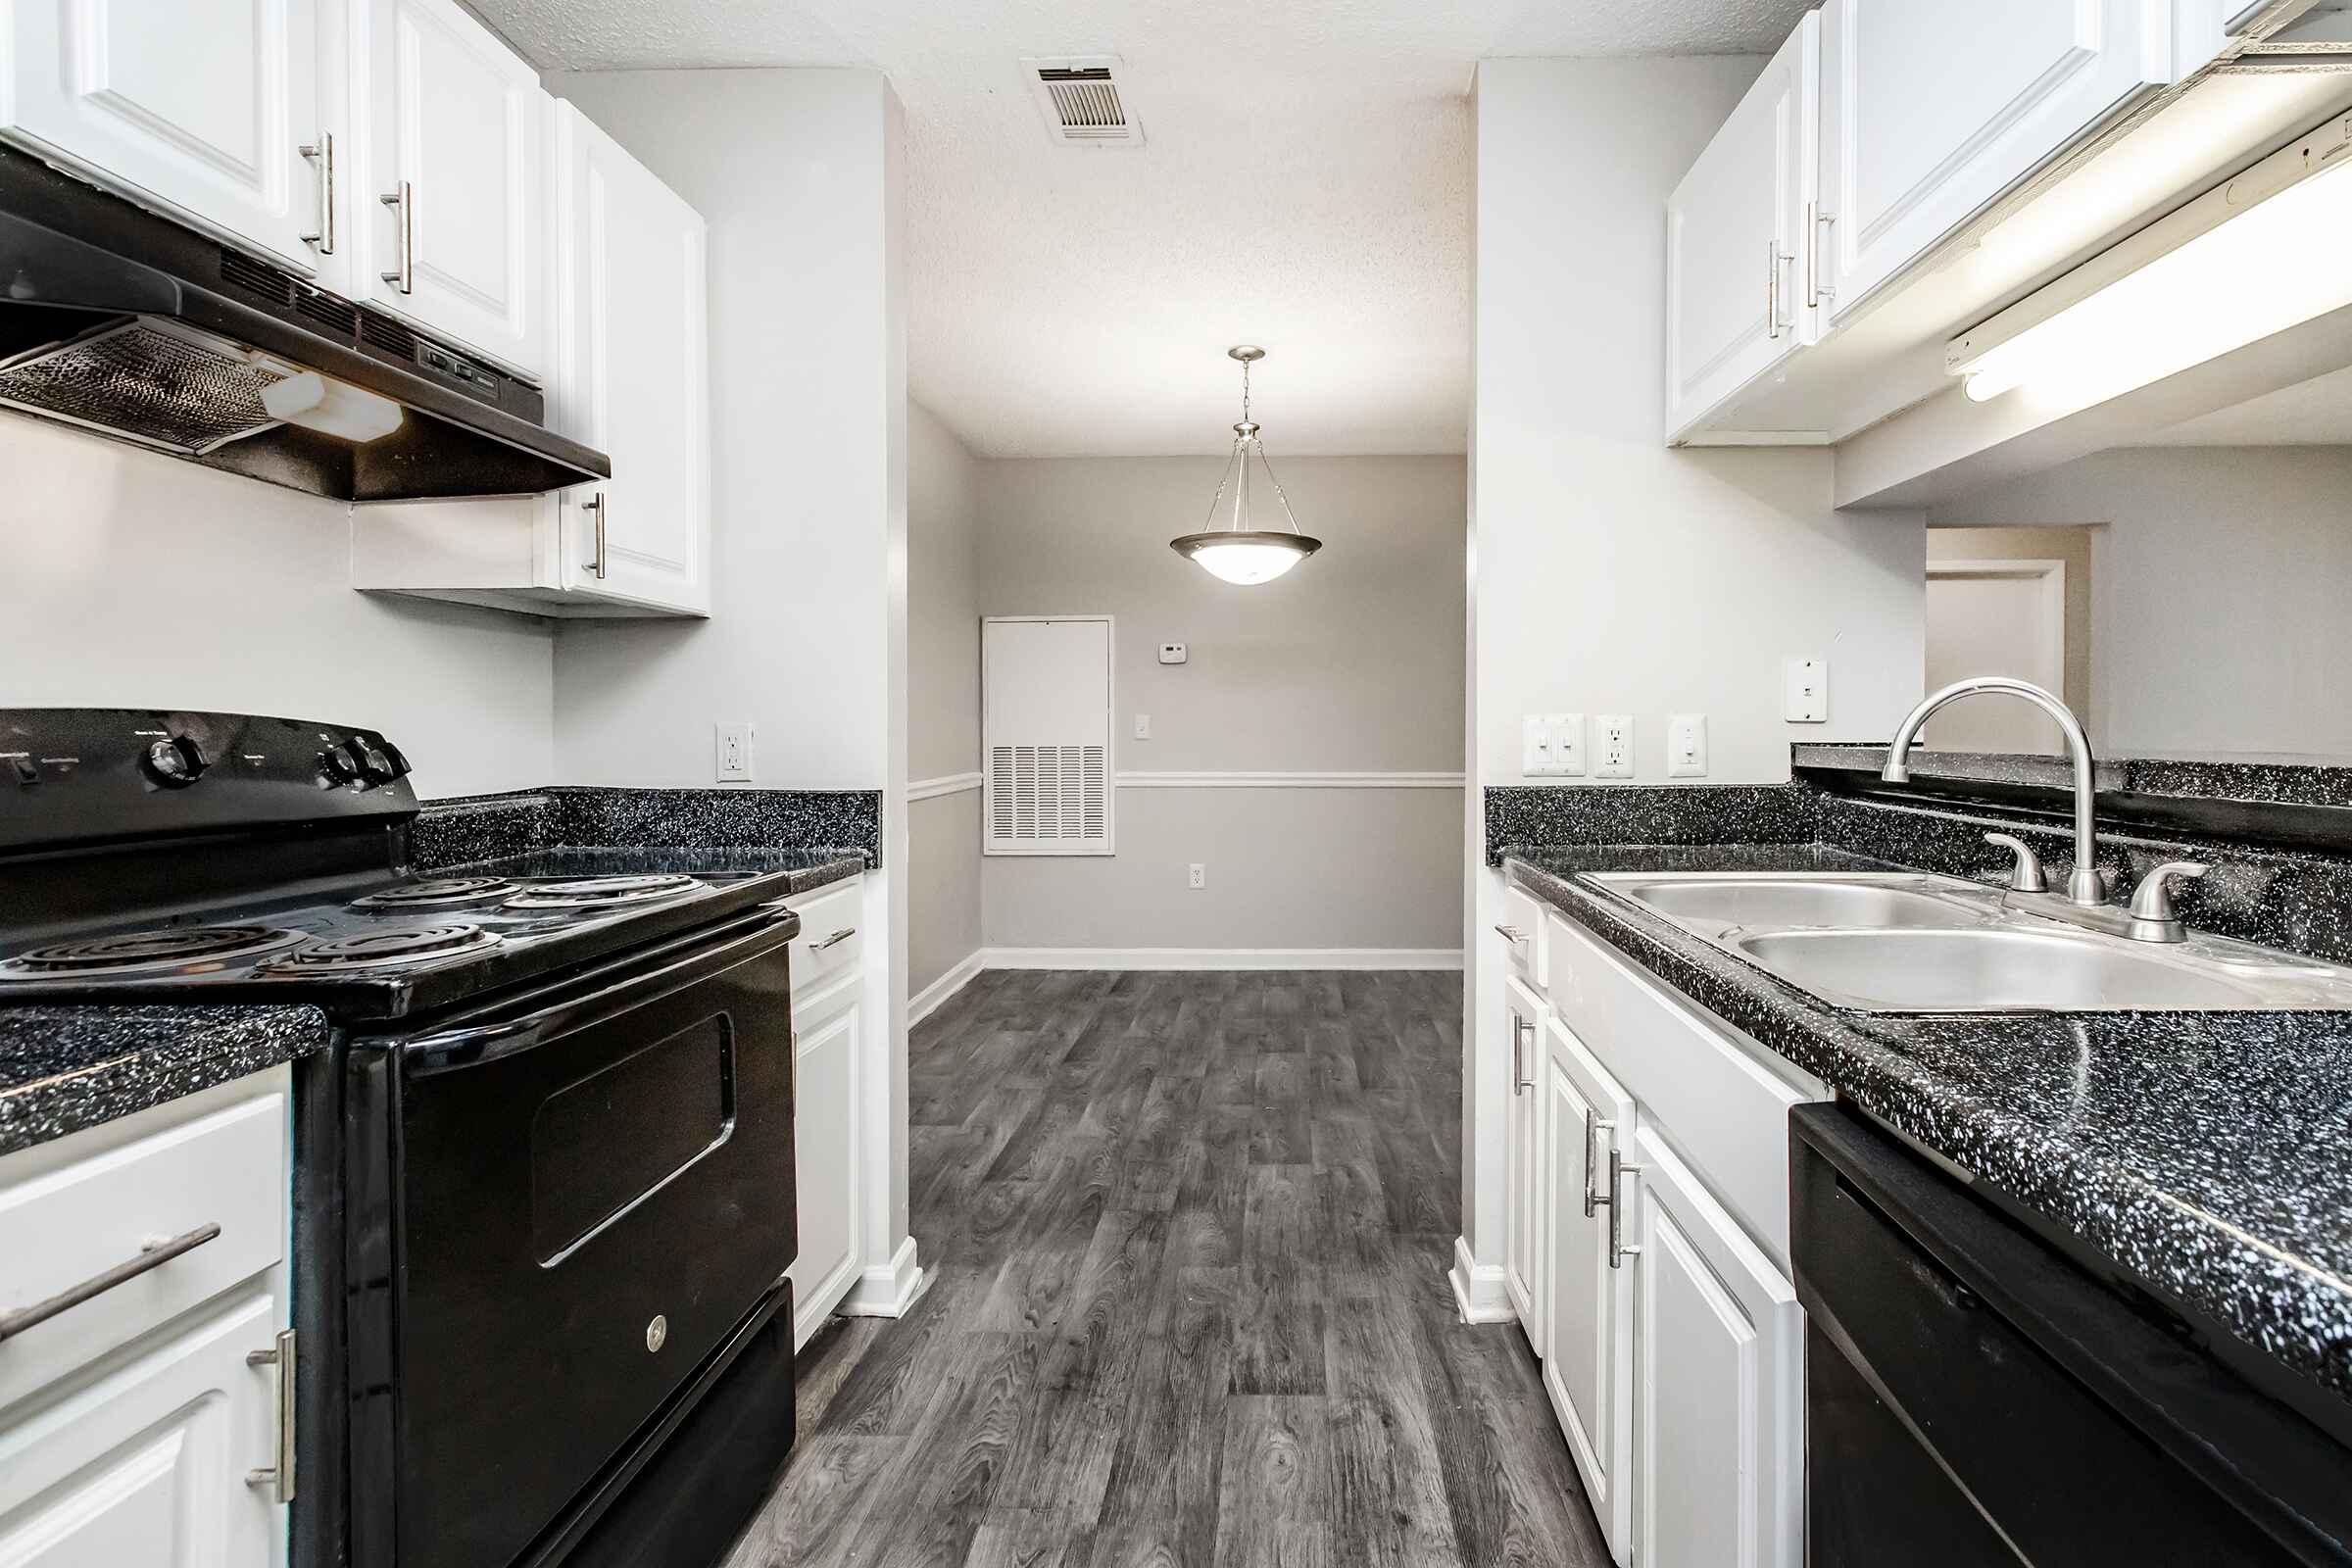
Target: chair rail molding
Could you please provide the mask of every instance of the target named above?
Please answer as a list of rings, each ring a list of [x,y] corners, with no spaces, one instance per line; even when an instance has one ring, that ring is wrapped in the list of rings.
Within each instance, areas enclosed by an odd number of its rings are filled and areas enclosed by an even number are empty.
[[[1466,787],[1465,772],[1406,771],[1120,771],[1114,776],[1117,788],[1460,789]]]

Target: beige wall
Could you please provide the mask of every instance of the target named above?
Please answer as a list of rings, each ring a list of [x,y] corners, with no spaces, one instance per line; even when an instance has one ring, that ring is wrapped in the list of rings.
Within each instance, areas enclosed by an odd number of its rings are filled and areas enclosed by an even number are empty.
[[[908,657],[909,776],[915,782],[973,772],[979,767],[978,564],[980,465],[952,430],[921,405],[908,405]],[[909,991],[917,995],[982,946],[978,790],[974,789],[909,804]]]
[[[2065,563],[2063,700],[2081,715],[2092,712],[2091,669],[2093,544],[2097,530],[2092,527],[2025,527],[1961,525],[1932,527],[1927,534],[1928,563],[1976,561],[2055,560]]]
[[[1936,523],[2040,525],[2103,523],[2093,539],[2089,722],[2094,742],[2107,755],[2279,755],[2341,760],[2352,757],[2352,706],[2341,698],[2341,676],[2352,657],[2352,448],[2163,448],[2100,453],[1936,509]]]
[[[1218,582],[1166,548],[1170,537],[1199,528],[1220,472],[1220,458],[1004,461],[982,464],[981,611],[987,614],[1109,613],[1116,616],[1114,754],[1117,772],[1458,772],[1462,766],[1464,461],[1454,457],[1282,459],[1274,461],[1303,529],[1325,540],[1323,552],[1274,583],[1247,589]],[[1118,855],[1108,858],[986,858],[982,871],[984,924],[990,948],[1458,949],[1460,921],[1459,789],[1120,788],[1116,799]],[[1155,659],[1160,642],[1186,642],[1188,663],[1162,667]],[[1189,863],[1206,866],[1206,887],[1187,888]],[[1152,738],[1134,739],[1136,714],[1151,715]]]
[[[0,705],[146,707],[253,712],[372,725],[392,736],[414,760],[418,793],[434,797],[532,787],[552,783],[552,631],[547,621],[512,613],[360,593],[350,589],[348,507],[3,413],[0,416],[0,621],[7,628]]]

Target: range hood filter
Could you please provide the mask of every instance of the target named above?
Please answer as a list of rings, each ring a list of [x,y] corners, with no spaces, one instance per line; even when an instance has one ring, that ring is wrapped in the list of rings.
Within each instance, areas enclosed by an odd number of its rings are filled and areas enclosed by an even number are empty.
[[[264,406],[262,392],[296,372],[227,342],[160,318],[140,317],[108,323],[63,343],[27,354],[0,367],[0,402],[182,456],[200,456],[278,424]]]

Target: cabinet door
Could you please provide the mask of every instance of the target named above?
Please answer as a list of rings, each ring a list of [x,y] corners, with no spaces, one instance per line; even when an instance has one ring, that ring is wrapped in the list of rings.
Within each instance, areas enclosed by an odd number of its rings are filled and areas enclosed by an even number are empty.
[[[1555,1018],[1545,1024],[1547,1243],[1544,1298],[1547,1320],[1543,1380],[1608,1544],[1619,1562],[1627,1559],[1632,1538],[1632,1312],[1635,1270],[1631,1258],[1611,1259],[1607,1154],[1630,1148],[1637,1110],[1633,1102],[1566,1026]]]
[[[1750,383],[1815,337],[1815,314],[1804,303],[1799,248],[1817,174],[1816,132],[1820,59],[1818,19],[1808,12],[1667,201],[1667,422],[1670,439],[1682,439]]]
[[[544,365],[544,95],[531,69],[452,0],[352,0],[356,89],[367,118],[366,176],[355,203],[359,275],[368,300],[537,379]]]
[[[1515,977],[1506,980],[1506,1027],[1510,1049],[1511,1096],[1506,1123],[1504,1271],[1506,1289],[1531,1347],[1540,1357],[1545,1353],[1543,1302],[1543,1246],[1544,1238],[1544,1086],[1539,1071],[1544,1011],[1535,993]]]
[[[18,0],[0,11],[0,133],[47,158],[66,163],[136,202],[307,273],[318,268],[324,168],[307,160],[300,149],[319,144],[317,0]]]
[[[804,1346],[853,1285],[860,1267],[858,1244],[858,1060],[861,1011],[855,995],[858,980],[851,979],[847,1004],[797,1026],[795,1094],[798,1253],[788,1272],[795,1289],[795,1348]]]
[[[614,466],[611,480],[561,495],[564,588],[689,612],[708,611],[709,456],[705,224],[699,215],[567,102],[553,109],[553,159],[557,170],[554,231],[558,275],[556,391],[559,422],[565,434],[608,453]]]
[[[276,1441],[276,1367],[248,1365],[247,1352],[271,1348],[281,1315],[272,1297],[258,1294],[16,1426],[0,1429],[0,1562],[34,1568],[220,1568],[223,1565],[275,1565],[285,1561],[285,1508],[246,1482],[248,1471],[272,1464]]]
[[[2068,145],[2171,79],[2171,5],[2165,0],[1986,0],[1960,7],[1937,0],[1828,0],[1822,9],[1824,91],[1822,205],[1832,320],[1842,318],[1956,228]]]
[[[1634,1564],[1642,1568],[1799,1568],[1803,1546],[1802,1314],[1789,1282],[1744,1235],[1648,1127],[1635,1135],[1636,1175],[1621,1190],[1638,1248],[1634,1371],[1635,1479]]]

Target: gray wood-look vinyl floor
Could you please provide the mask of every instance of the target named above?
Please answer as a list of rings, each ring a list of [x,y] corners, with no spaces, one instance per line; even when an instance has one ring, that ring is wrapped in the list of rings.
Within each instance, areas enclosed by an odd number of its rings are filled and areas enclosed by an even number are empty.
[[[1460,1325],[1445,1274],[1459,1217],[1460,977],[1434,973],[1095,973],[990,971],[915,1029],[910,1047],[911,1223],[932,1286],[904,1320],[836,1320],[802,1353],[798,1448],[729,1568],[849,1564],[863,1568],[1349,1568],[1353,1566],[1600,1568],[1607,1556],[1518,1329]]]

